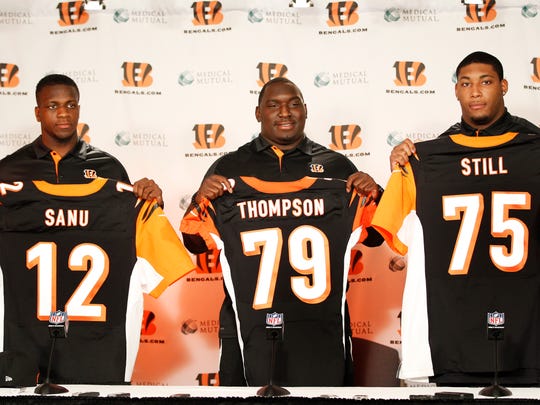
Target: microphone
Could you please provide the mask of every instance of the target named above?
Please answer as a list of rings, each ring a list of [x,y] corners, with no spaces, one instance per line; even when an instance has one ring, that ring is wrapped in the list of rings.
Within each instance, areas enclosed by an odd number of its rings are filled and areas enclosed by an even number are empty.
[[[279,313],[273,312],[275,313],[266,313],[266,336],[268,340],[283,340],[284,334],[284,313]]]
[[[69,325],[69,321],[67,312],[62,311],[58,310],[51,313],[49,319],[49,325],[48,323],[49,333],[51,338],[66,338],[67,336]]]
[[[487,334],[488,340],[503,340],[504,338],[505,318],[505,314],[500,312],[494,311],[496,312],[487,312]]]

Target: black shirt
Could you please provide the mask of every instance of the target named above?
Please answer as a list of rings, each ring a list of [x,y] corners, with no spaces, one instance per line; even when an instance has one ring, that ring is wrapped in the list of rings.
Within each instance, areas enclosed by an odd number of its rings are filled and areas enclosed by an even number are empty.
[[[226,154],[215,161],[208,170],[204,177],[208,177],[214,173],[225,177],[252,176],[267,181],[290,181],[297,180],[306,176],[346,179],[352,174],[358,171],[353,162],[338,152],[329,149],[313,141],[306,137],[293,149],[281,152],[274,147],[260,135],[258,137],[240,147],[236,151]],[[206,247],[201,238],[197,238],[192,235],[182,234],[186,248],[196,254],[206,252]],[[384,239],[375,230],[368,228],[368,236],[362,244],[372,247],[381,245]]]
[[[462,120],[452,126],[439,136],[441,137],[456,134],[462,134],[470,136],[489,136],[500,135],[509,132],[531,133],[540,134],[540,128],[523,118],[511,115],[505,108],[504,114],[497,121],[487,128],[480,130],[472,127]]]
[[[53,183],[86,183],[97,177],[104,177],[129,183],[129,177],[123,165],[113,156],[81,140],[78,141],[74,148],[59,161],[57,167],[53,158],[54,152],[44,145],[40,136],[31,143],[22,147],[13,153],[0,160],[0,182],[10,182],[24,180],[43,180]]]

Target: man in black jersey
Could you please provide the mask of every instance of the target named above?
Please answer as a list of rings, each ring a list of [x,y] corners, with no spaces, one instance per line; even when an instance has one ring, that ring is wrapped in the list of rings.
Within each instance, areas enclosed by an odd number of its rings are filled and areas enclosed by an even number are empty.
[[[508,90],[508,83],[504,76],[502,63],[493,55],[480,51],[476,51],[465,57],[458,65],[456,71],[457,82],[455,86],[455,93],[461,107],[462,115],[461,121],[453,125],[440,135],[440,137],[456,134],[463,134],[469,136],[488,136],[499,135],[509,132],[531,133],[540,134],[540,128],[523,118],[511,115],[507,110],[504,103],[504,96]],[[408,161],[410,156],[416,152],[414,144],[411,140],[407,139],[393,148],[390,157],[391,170],[397,165],[404,166]]]
[[[9,182],[27,180],[43,180],[53,183],[87,183],[98,177],[110,178],[130,184],[129,176],[122,164],[113,156],[87,143],[78,137],[77,130],[80,109],[79,100],[79,90],[77,84],[67,76],[59,74],[51,74],[44,77],[38,82],[35,93],[36,99],[35,116],[41,127],[41,135],[31,143],[22,147],[13,153],[0,160],[0,182]],[[163,206],[162,191],[153,180],[143,178],[133,184],[135,196],[145,199],[156,199],[159,205]]]
[[[527,162],[527,157],[534,149],[519,148],[511,149],[511,144],[506,145],[504,139],[516,137],[516,141],[522,137],[529,138],[532,145],[536,142],[533,138],[540,133],[540,128],[523,118],[511,115],[505,107],[504,97],[510,87],[504,76],[502,63],[494,56],[482,51],[476,51],[466,56],[456,67],[456,76],[455,95],[460,104],[462,114],[461,121],[453,125],[440,135],[436,140],[414,144],[409,138],[393,148],[390,157],[390,165],[395,175],[397,166],[402,168],[411,163],[417,188],[416,198],[421,194],[423,199],[432,198],[437,202],[421,205],[417,202],[416,211],[424,215],[424,230],[429,228],[425,213],[429,211],[435,216],[440,215],[437,205],[442,198],[430,188],[429,179],[420,180],[422,171],[417,166],[436,168],[442,172],[447,162],[460,158],[466,151],[468,154],[464,162],[473,158],[474,148],[465,149],[475,144],[483,144],[478,149],[488,157],[487,147],[499,144],[504,145],[506,149],[501,149],[500,155],[504,154],[521,153],[517,156]],[[444,345],[450,339],[441,329],[435,329],[430,337],[431,348],[437,356],[437,368],[429,381],[443,385],[487,385],[492,377],[492,370],[483,366],[470,367],[469,360],[477,361],[481,356],[464,356],[456,361],[450,354],[438,352],[433,347]],[[532,168],[526,185],[516,185],[516,180],[499,175],[499,183],[495,183],[493,167],[489,172],[490,178],[481,176],[476,188],[457,192],[456,183],[463,190],[467,187],[465,181],[448,181],[450,170],[445,171],[444,192],[456,198],[461,195],[479,196],[482,190],[494,186],[493,194],[497,199],[501,193],[509,188],[517,196],[522,189],[535,190],[535,174]],[[512,362],[520,357],[512,351],[504,350],[506,368],[498,374],[502,384],[517,385],[538,385],[540,381],[540,370],[533,368],[516,368]],[[447,299],[444,306],[455,309],[469,297],[473,303],[489,306],[492,301],[500,296],[500,292],[493,288],[485,295],[480,294],[477,287],[474,294],[468,294],[463,288],[463,297],[455,301]],[[519,347],[524,358],[535,358],[536,349],[530,351],[527,345],[537,346],[537,341],[513,341],[515,347]],[[494,227],[492,223],[497,220],[497,207],[486,204],[491,211],[491,217],[477,224],[478,229]],[[373,223],[378,227],[382,216],[389,217],[383,202]],[[522,225],[536,230],[537,220],[527,217],[518,222]],[[515,328],[534,336],[527,326],[515,327],[527,317],[521,317],[518,321],[514,316],[513,324]],[[535,237],[531,231],[524,242],[529,249],[534,249]],[[426,274],[443,273],[445,269],[428,267],[426,259]],[[440,306],[428,306],[428,312],[434,317],[440,314]],[[521,297],[525,296],[523,289],[514,290],[507,282],[508,291]],[[471,255],[481,256],[483,246],[479,244],[471,250]],[[490,234],[494,241],[488,242],[494,244],[502,235],[492,228]],[[443,226],[439,224],[436,231],[426,232],[426,240],[436,233],[442,233]],[[425,254],[431,258],[441,256],[440,250],[436,254],[426,246]],[[510,216],[517,215],[518,206],[514,205],[506,214],[505,220]],[[529,258],[523,263],[533,263],[538,251],[530,251]],[[475,235],[475,228],[459,233],[467,237]],[[465,207],[460,207],[463,211],[455,218],[465,222]],[[513,240],[514,234],[506,233],[506,244]],[[472,333],[461,324],[456,331]],[[409,170],[403,169],[401,178],[409,178]],[[429,174],[433,177],[441,173],[433,169]],[[475,265],[474,272],[488,267]],[[446,365],[451,363],[453,368],[447,367],[442,371],[441,364]],[[452,245],[448,240],[444,249],[451,249]],[[449,283],[444,287],[446,291],[452,291]],[[447,214],[445,223],[451,223],[451,218]],[[425,152],[428,147],[433,152],[428,156]],[[437,293],[430,291],[432,297],[438,297]],[[477,168],[475,174],[482,172],[482,168]],[[490,275],[490,280],[497,281],[496,277]],[[388,189],[389,193],[393,192],[389,182]],[[399,191],[403,195],[407,194],[400,187]],[[461,140],[461,144],[452,141],[457,139]],[[514,253],[519,249],[508,248]],[[531,197],[533,208],[536,201]],[[504,176],[506,167],[500,171]],[[445,322],[449,322],[446,318],[440,317]],[[409,159],[412,154],[417,159]],[[443,201],[448,204],[451,198]],[[505,309],[510,312],[510,305]]]
[[[250,176],[267,181],[293,181],[307,176],[346,179],[347,191],[355,190],[359,193],[377,201],[381,197],[382,190],[368,174],[358,171],[352,162],[341,154],[312,141],[304,134],[304,127],[307,114],[307,109],[301,92],[295,84],[286,78],[275,78],[265,84],[261,90],[255,113],[257,121],[261,123],[261,131],[258,137],[242,146],[236,151],[219,158],[208,170],[198,191],[194,194],[191,206],[186,210],[186,214],[205,199],[210,201],[234,190],[228,179],[237,176]],[[242,359],[237,337],[235,317],[230,298],[227,293],[220,312],[220,337],[221,351],[219,377],[221,385],[250,385],[250,381],[245,380]],[[193,253],[202,253],[208,250],[203,239],[195,235],[183,233],[184,245]],[[367,238],[363,243],[367,246],[376,246],[382,244],[382,239],[376,231],[369,229]],[[348,374],[343,381],[343,385],[352,385],[352,358],[347,358]],[[266,362],[261,362],[260,367],[267,368]]]

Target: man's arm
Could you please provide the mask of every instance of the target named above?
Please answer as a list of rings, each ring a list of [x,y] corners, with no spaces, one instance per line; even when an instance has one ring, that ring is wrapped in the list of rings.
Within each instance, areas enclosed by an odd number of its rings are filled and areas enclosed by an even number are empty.
[[[184,217],[188,215],[192,215],[193,212],[198,212],[200,215],[200,204],[205,200],[212,201],[222,195],[227,191],[232,193],[232,187],[228,179],[222,175],[212,174],[205,178],[204,178],[199,188],[192,198],[190,206],[186,210]],[[182,232],[184,244],[189,251],[194,254],[200,254],[209,250],[203,238],[197,234],[190,234]]]
[[[401,167],[405,166],[408,161],[410,156],[416,153],[416,149],[414,144],[410,139],[405,139],[404,141],[394,147],[390,155],[390,170],[392,171],[397,166]]]
[[[152,200],[155,199],[159,206],[163,208],[164,204],[161,188],[156,184],[154,180],[149,179],[145,177],[137,181],[133,185],[133,192],[137,197],[148,200]]]

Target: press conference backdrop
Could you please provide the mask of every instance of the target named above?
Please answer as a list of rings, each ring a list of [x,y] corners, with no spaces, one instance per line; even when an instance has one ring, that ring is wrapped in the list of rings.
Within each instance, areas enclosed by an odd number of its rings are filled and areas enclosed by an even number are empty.
[[[64,73],[75,79],[81,89],[80,137],[116,156],[125,164],[132,180],[149,176],[164,189],[165,211],[176,228],[207,167],[218,157],[237,148],[259,134],[254,112],[261,86],[272,77],[285,76],[296,82],[303,92],[308,107],[307,134],[316,141],[349,157],[361,170],[369,173],[383,186],[390,175],[388,157],[392,146],[407,137],[417,142],[433,138],[461,117],[454,93],[454,67],[467,54],[478,49],[493,53],[502,60],[510,84],[506,100],[511,112],[540,124],[540,0],[445,0],[354,0],[350,1],[306,0],[226,0],[216,1],[148,0],[57,1],[53,0],[0,0],[0,157],[32,141],[40,132],[33,113],[35,83],[47,73]],[[158,300],[147,298],[139,354],[133,378],[135,384],[170,385],[218,385],[218,310],[223,296],[221,275],[214,255],[195,257],[200,268],[168,289]],[[356,249],[349,290],[357,379],[359,385],[394,385],[400,347],[400,301],[407,261],[383,247]]]

